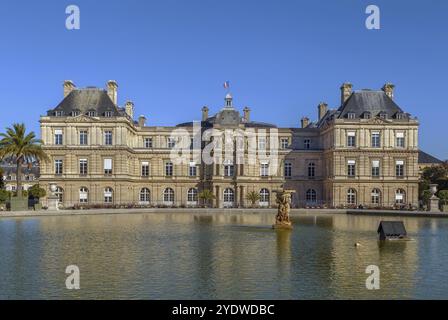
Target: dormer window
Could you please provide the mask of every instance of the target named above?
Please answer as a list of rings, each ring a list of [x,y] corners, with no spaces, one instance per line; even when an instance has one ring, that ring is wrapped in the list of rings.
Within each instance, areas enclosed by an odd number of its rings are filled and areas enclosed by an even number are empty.
[[[371,119],[371,113],[369,112],[365,112],[364,115],[364,119]]]
[[[78,111],[72,111],[71,114],[72,118],[73,117],[79,116],[80,112]]]
[[[404,117],[403,113],[400,112],[396,114],[396,119],[400,120],[404,118]]]
[[[95,117],[96,116],[96,112],[94,111],[88,111],[87,114],[87,116],[91,117]]]
[[[347,114],[347,118],[350,119],[355,119],[355,113],[351,112],[350,112],[348,113]]]
[[[55,111],[55,116],[58,117],[62,117],[64,113],[63,111]]]
[[[106,111],[104,114],[105,117],[112,117],[112,111]]]
[[[387,113],[383,112],[382,111],[379,115],[380,118],[383,119],[387,119]]]

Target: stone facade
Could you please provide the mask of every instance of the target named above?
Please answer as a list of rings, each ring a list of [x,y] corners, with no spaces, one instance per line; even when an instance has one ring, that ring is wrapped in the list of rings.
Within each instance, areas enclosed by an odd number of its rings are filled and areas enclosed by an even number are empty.
[[[64,83],[64,100],[40,119],[44,148],[51,160],[41,164],[40,185],[49,187],[49,183],[57,183],[62,206],[105,204],[109,205],[132,204],[148,205],[193,206],[200,204],[197,194],[205,189],[212,190],[215,196],[213,207],[246,207],[252,204],[246,199],[248,193],[254,191],[262,196],[256,205],[275,207],[275,191],[282,187],[295,190],[292,201],[292,207],[318,206],[335,207],[351,206],[384,207],[418,205],[418,121],[400,109],[393,100],[393,86],[389,85],[378,91],[363,90],[355,93],[349,83],[341,86],[341,107],[330,111],[325,103],[318,104],[318,121],[310,122],[308,118],[302,118],[302,126],[295,128],[278,128],[272,124],[250,121],[250,108],[245,106],[242,117],[233,105],[233,98],[229,93],[225,99],[225,105],[218,114],[210,117],[208,107],[202,108],[202,117],[198,116],[201,133],[207,130],[240,130],[243,134],[244,146],[249,147],[253,144],[245,132],[256,132],[256,162],[250,162],[246,148],[243,161],[234,161],[236,152],[232,153],[233,159],[211,164],[191,158],[181,164],[173,163],[173,151],[180,142],[172,133],[177,130],[184,130],[192,139],[197,134],[194,123],[189,122],[173,127],[147,125],[144,116],[134,120],[134,104],[128,100],[122,108],[117,105],[118,84],[114,81],[108,81],[107,89],[91,88],[77,89],[71,80]],[[276,149],[278,167],[273,166],[272,148]],[[263,159],[260,145],[266,146],[267,154]],[[203,141],[199,143],[202,152],[209,142]],[[271,136],[277,138],[278,150],[272,141]]]

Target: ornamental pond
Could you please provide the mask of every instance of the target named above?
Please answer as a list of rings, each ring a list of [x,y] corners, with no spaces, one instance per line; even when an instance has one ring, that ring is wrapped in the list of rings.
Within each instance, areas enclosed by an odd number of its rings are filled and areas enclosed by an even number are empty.
[[[22,218],[0,218],[0,299],[444,299],[448,298],[448,282],[445,271],[448,260],[448,220],[443,218],[358,216],[342,214],[298,214],[291,217],[294,227],[291,231],[270,229],[274,219],[273,214],[232,214],[224,212],[210,214],[170,213],[144,213],[96,215],[34,217]],[[403,220],[412,241],[378,242],[376,231],[380,220]],[[67,290],[65,283],[68,276],[65,271],[68,265],[77,265],[80,271],[80,290]],[[380,290],[366,289],[366,268],[370,265],[378,265],[380,272]]]

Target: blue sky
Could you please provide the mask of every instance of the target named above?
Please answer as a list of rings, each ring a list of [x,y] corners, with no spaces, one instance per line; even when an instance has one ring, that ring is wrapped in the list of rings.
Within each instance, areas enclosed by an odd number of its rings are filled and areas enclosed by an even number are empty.
[[[221,83],[229,79],[235,104],[240,110],[247,105],[252,108],[252,119],[271,122],[288,127],[298,126],[303,115],[316,119],[318,102],[325,101],[333,108],[337,107],[340,99],[339,87],[342,82],[351,81],[356,89],[370,88],[379,89],[386,81],[396,84],[395,100],[404,110],[420,118],[420,144],[422,149],[442,159],[448,159],[448,144],[443,140],[448,116],[447,93],[448,45],[448,2],[443,0],[409,1],[347,0],[319,1],[193,0],[61,1],[24,1],[0,0],[0,131],[13,122],[25,122],[30,129],[39,131],[39,115],[61,102],[63,80],[72,79],[78,87],[105,86],[106,80],[115,79],[119,85],[119,104],[128,99],[134,100],[137,115],[145,113],[149,124],[168,125],[200,119],[201,107],[208,104],[213,114],[222,107],[225,93]],[[81,30],[65,29],[65,8],[72,3],[78,5],[81,12]],[[365,29],[365,10],[368,4],[378,5],[381,11],[381,30]]]

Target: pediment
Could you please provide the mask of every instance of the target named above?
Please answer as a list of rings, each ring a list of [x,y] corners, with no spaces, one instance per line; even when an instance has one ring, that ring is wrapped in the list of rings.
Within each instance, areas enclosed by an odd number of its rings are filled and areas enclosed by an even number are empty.
[[[95,121],[95,122],[99,121],[99,119],[82,114],[75,117],[71,117],[69,118],[64,122],[69,123],[83,123]]]
[[[386,119],[382,119],[378,117],[376,117],[374,118],[368,119],[366,122],[366,123],[371,124],[386,124],[391,122],[391,121]]]

